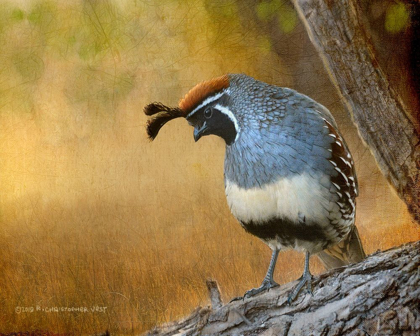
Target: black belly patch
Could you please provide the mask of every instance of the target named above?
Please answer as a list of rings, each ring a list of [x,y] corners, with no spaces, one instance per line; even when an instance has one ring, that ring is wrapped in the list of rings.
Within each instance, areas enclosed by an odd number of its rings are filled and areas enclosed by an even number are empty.
[[[286,219],[274,218],[263,222],[248,221],[250,222],[240,222],[246,231],[264,240],[278,239],[284,242],[294,242],[295,240],[299,240],[311,242],[320,241],[325,242],[327,245],[331,239],[325,233],[320,226],[314,223],[308,224],[305,222],[297,222]]]

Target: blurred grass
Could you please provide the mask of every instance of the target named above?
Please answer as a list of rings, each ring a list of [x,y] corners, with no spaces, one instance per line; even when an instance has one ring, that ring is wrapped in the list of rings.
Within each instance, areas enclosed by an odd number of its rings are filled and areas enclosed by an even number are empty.
[[[257,239],[247,235],[232,217],[226,204],[223,188],[223,141],[209,137],[194,145],[191,130],[183,120],[176,120],[163,129],[154,144],[147,141],[144,128],[145,120],[141,110],[146,103],[157,100],[173,105],[197,82],[228,72],[242,72],[279,85],[294,86],[293,77],[282,72],[282,61],[262,39],[258,30],[242,28],[235,2],[184,1],[125,1],[119,2],[86,0],[69,3],[41,1],[2,2],[0,8],[0,60],[4,66],[0,69],[0,180],[2,187],[0,209],[0,332],[8,332],[40,329],[63,333],[90,334],[108,329],[116,334],[134,334],[189,313],[195,306],[208,304],[205,281],[209,276],[218,280],[226,301],[259,284],[265,274],[270,255],[269,249]],[[368,253],[420,238],[418,228],[412,224],[403,204],[387,185],[344,112],[337,107],[335,112],[354,154],[360,180],[357,221]],[[297,279],[302,273],[303,256],[290,250],[281,255],[276,271],[276,280],[281,283]],[[78,307],[106,306],[106,313],[54,312],[15,313],[15,306]],[[338,98],[328,93],[332,100],[323,104],[337,106]],[[323,270],[313,257],[313,269],[316,274]],[[320,93],[333,89],[320,87]]]

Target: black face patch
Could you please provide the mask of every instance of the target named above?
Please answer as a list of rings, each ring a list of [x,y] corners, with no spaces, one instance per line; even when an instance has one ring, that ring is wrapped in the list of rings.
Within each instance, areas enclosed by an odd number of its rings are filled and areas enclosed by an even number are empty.
[[[234,122],[232,121],[230,117],[219,108],[217,107],[228,108],[224,105],[221,105],[222,102],[226,102],[226,95],[224,95],[219,99],[210,103],[199,110],[189,117],[187,119],[190,125],[194,126],[196,130],[203,130],[200,136],[211,135],[216,135],[224,139],[227,145],[229,145],[233,143],[236,137],[237,133]]]
[[[234,123],[229,117],[229,116],[217,109],[218,108],[213,108],[213,112],[212,121],[209,121],[208,124],[213,134],[219,136],[224,139],[227,145],[229,145],[233,143],[235,139],[237,134]]]

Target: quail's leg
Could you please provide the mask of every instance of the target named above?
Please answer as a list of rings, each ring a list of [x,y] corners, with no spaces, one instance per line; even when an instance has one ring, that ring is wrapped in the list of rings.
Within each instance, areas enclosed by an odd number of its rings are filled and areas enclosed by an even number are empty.
[[[301,289],[306,285],[307,290],[307,294],[308,293],[312,294],[312,276],[309,270],[309,264],[310,254],[307,250],[306,252],[305,259],[304,271],[302,276],[300,279],[299,283],[294,288],[290,294],[288,298],[288,304],[295,300]]]
[[[273,275],[276,264],[276,263],[278,256],[280,250],[276,249],[274,250],[273,250],[271,258],[269,267],[266,275],[260,287],[256,288],[250,290],[245,293],[244,298],[249,297],[251,297],[264,291],[274,287],[279,286],[273,279]]]

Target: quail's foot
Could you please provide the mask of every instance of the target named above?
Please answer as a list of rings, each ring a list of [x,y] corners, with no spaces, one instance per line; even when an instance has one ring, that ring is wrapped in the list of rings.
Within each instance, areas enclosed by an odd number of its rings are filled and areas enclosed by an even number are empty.
[[[303,274],[299,282],[293,289],[289,295],[287,302],[289,305],[295,300],[302,288],[306,285],[306,293],[312,295],[312,277],[311,273],[307,272],[307,274]]]
[[[249,290],[244,294],[244,298],[247,298],[252,297],[260,293],[268,290],[274,287],[276,287],[280,285],[273,280],[264,280],[261,285],[260,287]]]
[[[232,302],[245,299],[245,298],[249,298],[254,296],[265,291],[267,291],[271,289],[272,288],[277,287],[280,285],[273,280],[266,280],[265,278],[260,287],[251,289],[246,292],[245,293],[243,297],[237,297],[233,298],[230,302]]]

